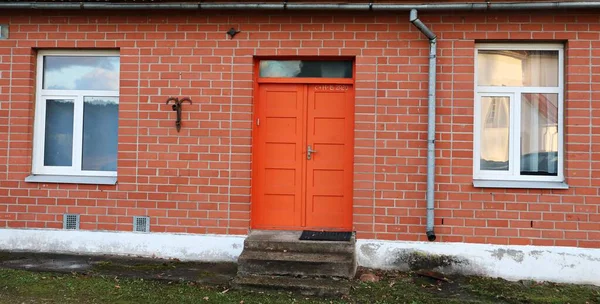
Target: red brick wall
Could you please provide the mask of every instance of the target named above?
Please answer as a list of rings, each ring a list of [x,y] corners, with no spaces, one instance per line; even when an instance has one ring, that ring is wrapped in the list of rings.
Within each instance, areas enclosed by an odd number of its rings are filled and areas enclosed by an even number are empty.
[[[82,230],[132,230],[132,215],[150,215],[153,232],[246,234],[249,226],[253,73],[253,55],[356,56],[356,101],[354,221],[359,237],[398,240],[425,240],[425,218],[428,40],[408,22],[408,13],[382,15],[338,13],[330,16],[317,13],[268,15],[264,13],[225,13],[209,16],[193,12],[132,13],[128,12],[5,12],[0,12],[0,23],[10,23],[10,39],[0,41],[0,228],[62,228],[62,213],[80,213]],[[600,220],[598,187],[600,183],[600,127],[600,93],[600,15],[577,12],[565,13],[482,13],[421,14],[421,18],[439,37],[436,197],[436,229],[438,241],[600,247]],[[485,189],[472,187],[474,40],[536,40],[566,42],[566,174],[569,190]],[[121,87],[117,186],[24,183],[31,169],[35,50],[54,48],[120,48],[121,57]],[[175,113],[164,102],[168,96],[190,96],[195,104],[184,106],[181,134],[174,129]],[[232,40],[224,33],[233,26],[243,31]]]

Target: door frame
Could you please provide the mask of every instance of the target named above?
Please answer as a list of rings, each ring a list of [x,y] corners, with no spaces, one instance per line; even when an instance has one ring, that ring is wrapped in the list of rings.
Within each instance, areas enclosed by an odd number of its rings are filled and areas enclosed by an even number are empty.
[[[354,98],[351,105],[353,116],[350,117],[352,125],[354,126],[351,139],[353,155],[354,155],[355,141],[354,135],[355,125],[355,119],[356,89],[355,85],[356,75],[356,58],[351,56],[254,56],[253,61],[253,79],[252,112],[252,119],[251,123],[252,129],[251,162],[251,179],[250,224],[249,230],[254,229],[254,222],[253,217],[256,198],[254,188],[254,183],[258,169],[257,166],[255,147],[254,143],[257,136],[256,122],[258,109],[255,105],[259,98],[259,88],[260,84],[302,84],[306,85],[317,84],[351,84]],[[260,77],[259,64],[261,60],[308,60],[331,61],[347,60],[352,62],[352,78],[278,78],[274,77],[270,78],[266,78]],[[353,194],[354,172],[354,163],[350,168],[352,179],[352,192]],[[354,213],[350,212],[352,227],[354,226]],[[350,209],[354,206],[352,196]]]

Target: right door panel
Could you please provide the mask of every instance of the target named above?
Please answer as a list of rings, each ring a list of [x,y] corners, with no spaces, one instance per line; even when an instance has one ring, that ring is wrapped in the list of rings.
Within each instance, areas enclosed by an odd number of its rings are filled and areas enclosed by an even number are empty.
[[[329,229],[350,230],[352,226],[353,136],[353,117],[354,113],[353,100],[353,91],[350,85],[308,85],[307,112],[307,151],[309,146],[314,152],[306,163],[306,202],[305,206],[306,226],[312,229],[325,228]]]

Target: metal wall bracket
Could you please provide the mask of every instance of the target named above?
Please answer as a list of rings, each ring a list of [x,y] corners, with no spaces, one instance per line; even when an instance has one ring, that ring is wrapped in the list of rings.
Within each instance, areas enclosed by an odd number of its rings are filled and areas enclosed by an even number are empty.
[[[232,40],[236,34],[240,33],[240,31],[235,29],[233,26],[232,28],[230,28],[227,32],[227,33],[230,37]]]
[[[176,97],[171,97],[167,99],[166,104],[169,104],[170,101],[173,101],[172,110],[177,112],[177,116],[175,125],[176,125],[177,132],[179,132],[181,128],[181,119],[182,107],[182,103],[186,101],[192,104],[192,102],[190,98],[186,97],[179,99]]]

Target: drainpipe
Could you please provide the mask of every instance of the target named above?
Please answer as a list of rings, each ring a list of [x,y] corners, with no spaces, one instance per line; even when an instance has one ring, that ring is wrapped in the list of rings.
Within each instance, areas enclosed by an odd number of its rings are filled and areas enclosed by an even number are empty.
[[[434,192],[435,182],[435,138],[436,102],[435,98],[436,88],[436,54],[437,36],[425,25],[418,18],[416,9],[410,10],[410,22],[428,38],[430,43],[428,82],[428,136],[427,140],[428,144],[427,153],[427,189],[426,193],[427,209],[426,236],[429,241],[435,241],[436,237],[434,230]]]

